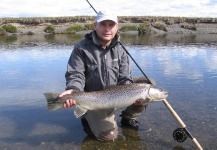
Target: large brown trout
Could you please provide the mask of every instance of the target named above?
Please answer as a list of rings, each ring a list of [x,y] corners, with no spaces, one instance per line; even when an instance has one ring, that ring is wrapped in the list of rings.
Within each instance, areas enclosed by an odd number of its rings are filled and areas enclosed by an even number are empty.
[[[58,97],[58,94],[52,93],[44,93],[45,96],[47,100],[47,107],[48,111],[53,111],[62,108],[63,102],[64,104],[66,100],[71,99],[75,100],[76,103],[74,113],[77,118],[81,116],[86,113],[87,110],[114,109],[113,110],[120,108],[123,108],[129,106],[135,102],[137,100],[138,100],[144,105],[150,102],[157,101],[159,101],[167,97],[168,95],[167,91],[161,88],[159,88],[150,84],[140,83],[138,84],[116,85],[106,89],[100,91],[88,92],[72,92],[71,94],[65,95],[62,97]]]

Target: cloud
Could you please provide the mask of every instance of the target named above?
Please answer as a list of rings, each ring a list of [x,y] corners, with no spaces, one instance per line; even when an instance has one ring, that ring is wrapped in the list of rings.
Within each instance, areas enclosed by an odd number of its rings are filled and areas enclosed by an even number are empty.
[[[166,0],[145,0],[147,1],[141,0],[132,1],[120,0],[108,0],[110,1],[102,0],[101,1],[95,0],[88,0],[94,7],[98,11],[104,9],[110,8],[116,12],[118,16],[173,16],[196,17],[217,17],[217,0],[172,0],[174,1]],[[32,1],[26,0],[1,0],[0,11],[0,17],[46,17],[65,16],[96,15],[86,0],[54,0],[56,1],[50,0],[30,0]]]

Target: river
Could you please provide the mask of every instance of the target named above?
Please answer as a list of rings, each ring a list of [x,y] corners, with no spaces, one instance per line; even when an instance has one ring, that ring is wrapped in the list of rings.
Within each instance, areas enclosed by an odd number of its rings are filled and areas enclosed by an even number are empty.
[[[48,92],[54,92],[59,93],[63,91],[65,87],[65,80],[64,76],[67,62],[73,48],[74,43],[82,38],[84,35],[34,35],[30,36],[24,35],[16,36],[1,36],[0,39],[0,127],[0,149],[10,150],[21,149],[59,149],[64,150],[71,149],[75,150],[80,149],[122,149],[175,150],[189,150],[195,148],[190,138],[182,143],[175,142],[173,138],[173,131],[181,126],[179,125],[162,102],[150,103],[148,107],[139,118],[141,125],[141,130],[135,131],[119,127],[120,138],[112,142],[100,142],[86,136],[82,128],[80,120],[74,117],[73,113],[73,109],[64,109],[53,112],[46,112],[46,103],[43,93]],[[213,34],[209,35],[165,35],[139,36],[131,34],[122,35],[123,44],[148,77],[154,78],[159,86],[167,89],[169,94],[168,101],[184,122],[191,133],[198,141],[204,149],[211,150],[215,150],[217,147],[216,138],[217,140],[217,94],[216,90],[217,80],[217,35]],[[131,60],[133,76],[142,76],[142,73]],[[147,123],[153,129],[149,132],[143,132],[142,126]],[[120,117],[118,117],[121,110],[117,110],[116,117],[119,126]]]

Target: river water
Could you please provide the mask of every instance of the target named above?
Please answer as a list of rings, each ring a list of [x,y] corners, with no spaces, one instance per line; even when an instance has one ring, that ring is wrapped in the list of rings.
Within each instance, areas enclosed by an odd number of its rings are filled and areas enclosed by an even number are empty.
[[[61,35],[49,36],[39,35],[25,36],[25,35],[16,36],[0,37],[0,126],[0,149],[23,149],[59,149],[63,150],[74,149],[90,150],[91,149],[122,149],[175,150],[190,150],[195,148],[190,138],[182,143],[175,142],[172,135],[174,130],[180,127],[179,125],[162,102],[151,103],[139,118],[142,128],[138,131],[123,128],[119,127],[120,138],[112,142],[100,142],[87,136],[83,131],[80,120],[74,117],[73,113],[73,109],[64,109],[53,112],[46,112],[46,103],[43,93],[48,92],[54,92],[59,93],[63,91],[65,87],[65,81],[64,76],[68,59],[75,42],[81,39],[84,35]],[[195,137],[204,149],[211,150],[215,150],[217,147],[216,138],[217,140],[217,94],[216,90],[217,80],[217,35],[163,35],[147,36],[127,35],[122,35],[122,41],[126,48],[148,77],[154,78],[159,86],[168,90],[169,94],[168,101],[186,125],[191,134]],[[133,76],[142,76],[142,74],[132,61]],[[142,127],[147,124],[153,129],[149,132],[143,132]],[[117,110],[116,114],[118,123],[120,120],[119,114],[121,110]]]

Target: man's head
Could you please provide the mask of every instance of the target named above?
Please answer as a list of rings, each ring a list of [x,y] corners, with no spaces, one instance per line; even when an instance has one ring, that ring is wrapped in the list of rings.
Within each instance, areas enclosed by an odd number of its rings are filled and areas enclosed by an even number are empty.
[[[95,24],[95,30],[99,39],[98,39],[101,45],[102,44],[104,47],[105,45],[107,46],[109,45],[116,34],[118,29],[118,21],[117,14],[116,16],[113,12],[105,11],[99,11],[96,17]]]

